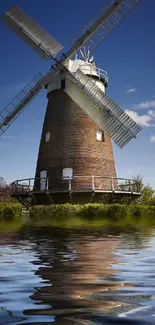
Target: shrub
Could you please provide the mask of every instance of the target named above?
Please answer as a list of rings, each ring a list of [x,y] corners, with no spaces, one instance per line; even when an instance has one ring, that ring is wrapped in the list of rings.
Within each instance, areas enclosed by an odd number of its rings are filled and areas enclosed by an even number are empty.
[[[44,206],[35,206],[31,208],[30,209],[29,213],[31,218],[37,219],[41,219],[45,217],[50,218],[55,217],[60,219],[61,218],[63,219],[67,217],[79,216],[91,220],[89,219],[103,218],[107,218],[113,221],[119,220],[127,214],[127,206],[125,205],[114,204],[114,205],[93,204],[77,205],[72,205],[67,203],[67,204],[54,205]]]
[[[107,210],[106,213],[109,219],[113,221],[117,221],[121,219],[122,218],[127,215],[128,212],[127,207],[126,205],[118,204],[114,204],[112,205],[107,205],[106,210]]]
[[[136,204],[138,205],[133,205],[129,206],[129,213],[134,216],[136,217],[140,217],[146,213],[147,213],[147,206],[143,205],[140,205]]]
[[[149,202],[150,207],[151,206],[155,206],[155,197],[153,197]]]
[[[0,203],[0,220],[7,221],[12,221],[17,215],[21,215],[22,211],[22,205],[19,203]]]

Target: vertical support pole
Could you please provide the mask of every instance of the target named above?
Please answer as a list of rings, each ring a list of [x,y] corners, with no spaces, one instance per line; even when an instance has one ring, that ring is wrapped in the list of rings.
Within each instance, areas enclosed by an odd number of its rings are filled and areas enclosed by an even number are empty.
[[[92,176],[92,190],[95,191],[95,187],[94,176]]]
[[[47,178],[46,176],[46,190],[50,189],[49,188],[48,176]]]
[[[90,67],[90,74],[92,78],[92,64]]]
[[[129,192],[131,192],[131,182],[129,178]]]
[[[111,177],[111,190],[114,191],[114,188],[113,177]]]
[[[49,178],[47,176],[47,192],[49,189]]]
[[[140,190],[140,182],[137,181],[136,183],[137,193],[138,193],[142,192]]]
[[[29,178],[29,192],[31,189],[31,180]]]
[[[69,192],[71,192],[71,180],[72,180],[70,176],[69,178]]]

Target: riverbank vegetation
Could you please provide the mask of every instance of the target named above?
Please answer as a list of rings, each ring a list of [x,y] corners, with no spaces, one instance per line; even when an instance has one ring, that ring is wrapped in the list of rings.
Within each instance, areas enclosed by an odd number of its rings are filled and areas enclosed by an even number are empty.
[[[66,218],[70,218],[77,217],[90,220],[97,219],[101,219],[113,221],[118,221],[128,216],[140,217],[142,216],[155,217],[155,206],[146,205],[142,205],[136,204],[137,205],[114,204],[92,204],[76,205],[72,205],[67,203],[67,204],[58,205],[40,206],[35,206],[29,209],[29,214],[30,218],[34,220],[39,218],[40,220],[45,218],[50,219],[54,219],[54,218],[62,220]]]
[[[40,220],[48,219],[54,220],[54,219],[62,221],[68,219],[75,218],[79,218],[92,221],[97,219],[109,220],[112,222],[121,220],[129,216],[137,217],[144,217],[148,218],[150,217],[155,219],[155,205],[149,205],[135,204],[131,205],[125,204],[94,204],[74,205],[66,203],[68,204],[55,205],[41,206],[34,206],[30,208],[27,215],[30,219],[35,221]],[[16,216],[22,216],[22,212],[23,206],[18,203],[0,203],[0,221],[4,220],[9,221],[13,220]]]
[[[89,227],[87,228],[106,227],[118,227],[127,231],[129,228],[142,229],[146,231],[148,229],[155,229],[155,206],[143,205],[121,205],[117,204],[111,205],[93,204],[77,205],[63,204],[65,205],[36,206],[29,209],[29,213],[22,213],[22,206],[20,205],[12,206],[12,210],[8,209],[7,204],[5,207],[0,205],[0,232],[14,232],[27,227],[27,229],[34,227],[51,227],[55,227],[67,229],[72,228],[81,228]]]
[[[2,202],[4,203],[0,203],[0,222],[5,220],[6,221],[11,221],[15,219],[17,217],[21,216],[22,214],[22,210],[23,206],[19,203],[14,203],[10,202],[8,203]]]

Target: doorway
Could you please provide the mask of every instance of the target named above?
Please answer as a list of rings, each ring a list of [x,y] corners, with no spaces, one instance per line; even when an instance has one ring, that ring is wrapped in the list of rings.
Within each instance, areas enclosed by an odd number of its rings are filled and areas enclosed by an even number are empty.
[[[46,190],[47,180],[47,172],[48,171],[44,170],[40,172],[40,189],[41,191],[45,191]]]

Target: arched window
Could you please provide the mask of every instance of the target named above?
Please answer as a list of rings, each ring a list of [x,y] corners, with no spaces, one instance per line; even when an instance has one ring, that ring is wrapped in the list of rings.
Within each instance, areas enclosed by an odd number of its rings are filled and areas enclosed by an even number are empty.
[[[50,132],[46,132],[45,137],[45,142],[49,142],[50,140]]]
[[[100,142],[104,141],[104,135],[103,131],[99,130],[96,132],[96,137],[97,141],[101,141]]]
[[[44,170],[40,171],[40,190],[43,191],[47,190],[47,170]]]
[[[64,168],[63,171],[63,179],[68,179],[73,177],[73,169],[71,168]]]

